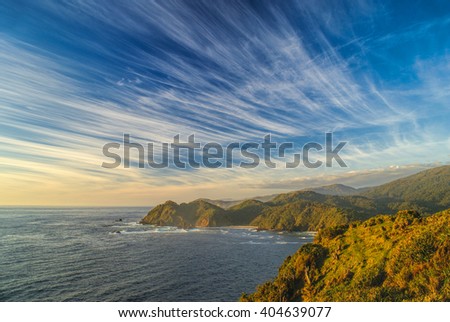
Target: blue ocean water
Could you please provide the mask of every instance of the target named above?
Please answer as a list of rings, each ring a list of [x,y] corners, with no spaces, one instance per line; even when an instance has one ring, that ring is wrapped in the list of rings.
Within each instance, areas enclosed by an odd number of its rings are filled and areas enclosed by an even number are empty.
[[[252,229],[209,228],[184,230],[171,227],[153,227],[136,223],[148,212],[146,208],[0,208],[0,301],[236,301],[243,292],[252,292],[257,285],[275,276],[280,265],[287,256],[294,253],[302,244],[312,241],[312,233],[290,233],[258,232]]]

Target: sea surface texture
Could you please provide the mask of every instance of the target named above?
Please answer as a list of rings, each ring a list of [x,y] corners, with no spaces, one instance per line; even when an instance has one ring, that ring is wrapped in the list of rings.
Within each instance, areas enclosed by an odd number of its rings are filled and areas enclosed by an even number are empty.
[[[210,228],[185,230],[172,227],[155,227],[141,225],[137,223],[147,212],[146,208],[0,208],[0,301],[236,301],[243,292],[252,292],[258,284],[276,276],[278,268],[286,257],[294,253],[302,244],[312,241],[313,233],[292,233],[258,232],[253,229]]]

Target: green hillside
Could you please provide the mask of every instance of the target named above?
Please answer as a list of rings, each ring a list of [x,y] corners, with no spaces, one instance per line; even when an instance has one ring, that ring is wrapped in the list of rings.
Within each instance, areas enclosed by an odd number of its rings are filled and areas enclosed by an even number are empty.
[[[199,199],[189,203],[178,204],[169,201],[152,209],[141,222],[145,224],[164,225],[172,225],[182,227],[191,227],[198,226],[205,227],[239,225],[252,225],[262,229],[296,231],[315,230],[336,225],[341,225],[360,220],[364,220],[379,213],[392,214],[399,210],[406,209],[417,210],[424,214],[428,214],[450,208],[450,166],[444,166],[421,172],[417,174],[376,187],[365,189],[357,195],[352,194],[357,190],[343,185],[334,185],[308,190],[304,190],[280,194],[265,202],[258,200],[230,201]]]
[[[287,231],[310,231],[325,227],[344,224],[349,222],[351,216],[348,215],[348,213],[341,209],[331,206],[324,205],[320,203],[301,200],[298,200],[278,206],[274,206],[266,208],[261,215],[257,216],[251,223],[251,225],[257,226],[261,229]]]
[[[165,203],[157,206],[150,211],[141,221],[142,224],[152,224],[162,226],[176,226],[185,228],[198,227],[204,227],[225,226],[230,225],[225,215],[225,210],[219,207],[202,200],[198,200],[188,203],[183,203],[179,205],[172,201],[168,201]]]
[[[371,199],[360,196],[336,196],[319,194],[312,191],[298,191],[293,193],[280,194],[271,201],[266,203],[267,206],[262,213],[253,220],[250,224],[257,226],[261,229],[265,229],[295,231],[316,230],[326,227],[345,224],[355,220],[364,220],[377,213],[377,208],[375,203]]]
[[[413,209],[425,213],[433,213],[450,207],[450,166],[448,165],[423,171],[405,178],[399,179],[392,182],[375,187],[366,189],[361,195],[375,200],[379,207],[384,207],[384,211],[407,209]]]
[[[242,296],[241,301],[450,301],[450,210],[446,210],[431,216],[421,217],[416,211],[400,211],[395,216],[379,215],[361,223],[326,228],[320,231],[313,243],[302,246],[294,255],[287,258],[282,265],[276,278],[258,287],[256,293]]]

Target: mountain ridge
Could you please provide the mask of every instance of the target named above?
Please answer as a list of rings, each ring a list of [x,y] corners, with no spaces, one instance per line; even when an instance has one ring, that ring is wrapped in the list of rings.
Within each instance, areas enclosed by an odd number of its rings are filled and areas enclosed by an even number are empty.
[[[417,210],[424,214],[428,214],[450,208],[450,166],[442,166],[420,172],[416,174],[390,182],[380,186],[358,189],[339,184],[320,187],[319,191],[326,192],[337,191],[338,195],[334,194],[317,193],[314,189],[305,189],[276,195],[268,201],[249,199],[241,201],[226,201],[225,208],[218,206],[217,200],[199,199],[179,205],[172,201],[156,206],[140,222],[144,224],[167,225],[173,225],[181,227],[208,227],[238,225],[255,225],[260,229],[283,230],[316,230],[338,224],[344,224],[359,220],[364,220],[379,213],[392,214],[403,209]]]
[[[341,184],[332,184],[328,185],[316,187],[303,189],[300,191],[312,191],[320,194],[327,195],[347,196],[351,195],[355,195],[359,193],[360,189],[359,188],[355,188],[347,185]]]

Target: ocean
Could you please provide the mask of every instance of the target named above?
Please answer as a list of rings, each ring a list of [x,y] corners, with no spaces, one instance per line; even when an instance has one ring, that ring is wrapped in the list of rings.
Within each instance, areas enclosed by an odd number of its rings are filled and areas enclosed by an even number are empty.
[[[174,227],[157,227],[137,224],[139,220],[148,212],[148,208],[14,208],[0,208],[0,301],[237,301],[242,292],[253,292],[256,286],[276,276],[279,267],[287,256],[294,253],[302,244],[313,241],[313,233],[284,233],[226,228],[179,229]]]

